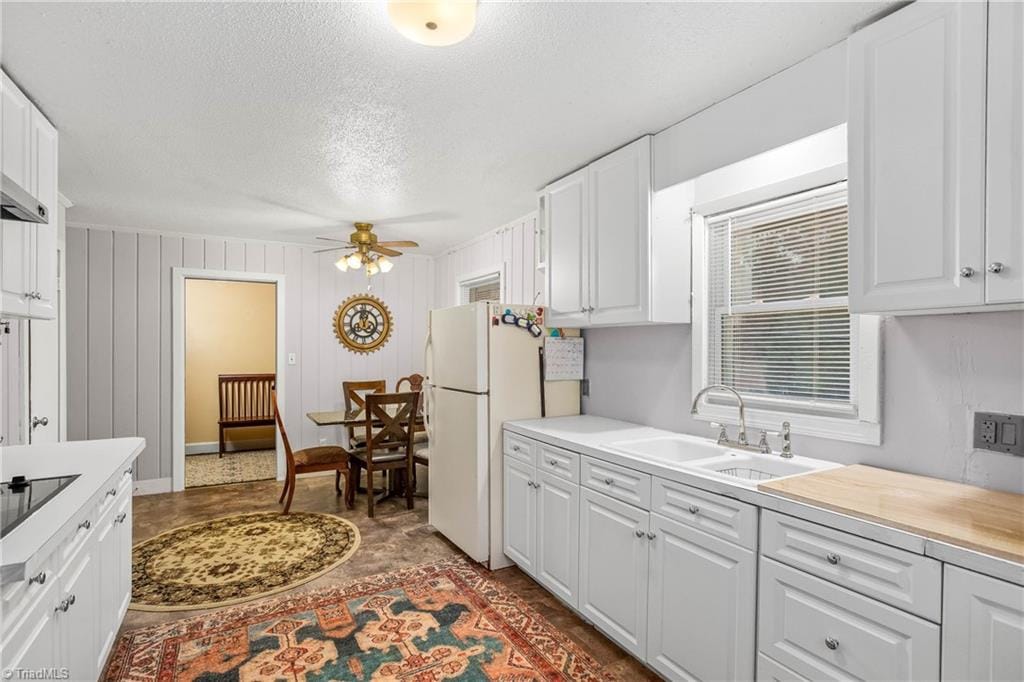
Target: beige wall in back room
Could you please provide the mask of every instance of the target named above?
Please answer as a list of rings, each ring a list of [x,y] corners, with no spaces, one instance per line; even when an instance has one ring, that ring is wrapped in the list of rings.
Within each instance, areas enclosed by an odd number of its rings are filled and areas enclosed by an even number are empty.
[[[185,282],[185,444],[218,442],[218,374],[273,373],[275,368],[276,285],[269,283],[190,279]],[[274,436],[274,427],[228,429],[225,433],[228,450],[233,442],[265,439],[271,443]]]

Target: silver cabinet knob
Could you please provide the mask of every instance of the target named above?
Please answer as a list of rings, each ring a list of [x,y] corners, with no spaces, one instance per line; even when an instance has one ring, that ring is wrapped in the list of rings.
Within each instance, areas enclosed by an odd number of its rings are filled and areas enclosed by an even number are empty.
[[[91,528],[91,521],[87,519],[83,521],[78,525],[78,529],[83,529],[87,530]]]
[[[106,496],[110,496],[111,497],[115,496],[117,492],[116,488],[111,488],[113,489],[109,489],[106,493]]]
[[[838,640],[832,637],[828,637],[825,639],[825,643],[828,649],[832,650],[836,650],[839,646]]]
[[[692,514],[697,514],[699,511],[699,507],[696,505],[690,505],[688,509],[688,511]]]
[[[515,452],[520,452],[520,447],[517,445],[513,445],[511,449]]]
[[[613,484],[614,480],[611,478],[609,477],[604,479],[604,483],[609,486]]]
[[[126,513],[124,512],[120,512],[115,518],[115,524],[119,524],[124,522],[126,518]]]
[[[69,609],[71,604],[68,598],[64,598],[55,609],[55,612],[59,611],[60,612],[67,612]]]
[[[34,429],[40,426],[47,426],[49,422],[48,421],[48,417],[33,417],[31,421],[31,428]]]
[[[646,535],[650,540],[654,540],[656,536],[656,533],[652,531],[648,531]]]
[[[970,278],[974,276],[975,272],[974,268],[967,266],[963,266],[959,271],[960,276],[964,278]]]
[[[640,538],[644,537],[646,533],[645,532],[645,531],[639,528],[635,530],[635,533],[636,537]]]
[[[986,269],[990,273],[994,274],[998,274],[1002,272],[1004,268],[1004,264],[997,261],[989,264]]]
[[[134,467],[133,466],[129,466],[124,472],[124,476],[125,475],[129,476],[133,474]]]
[[[37,583],[41,585],[44,584],[47,578],[47,574],[44,570],[37,574],[37,575],[30,578],[30,584]]]
[[[833,565],[838,565],[840,562],[840,555],[833,553],[828,553],[826,556],[827,562]]]
[[[559,462],[555,459],[548,459],[548,464],[553,467],[557,467]]]

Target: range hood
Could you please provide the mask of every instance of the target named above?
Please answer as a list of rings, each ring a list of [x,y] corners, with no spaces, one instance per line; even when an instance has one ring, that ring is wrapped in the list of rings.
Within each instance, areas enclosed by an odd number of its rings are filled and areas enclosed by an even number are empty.
[[[5,174],[0,174],[0,218],[8,220],[37,223],[48,223],[48,208],[40,202],[27,191],[15,183]]]

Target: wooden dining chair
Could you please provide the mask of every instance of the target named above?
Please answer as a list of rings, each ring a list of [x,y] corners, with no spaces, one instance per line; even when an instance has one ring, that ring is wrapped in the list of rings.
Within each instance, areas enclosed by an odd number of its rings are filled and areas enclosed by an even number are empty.
[[[332,470],[336,471],[336,490],[338,494],[344,493],[344,500],[347,508],[352,509],[354,505],[354,487],[351,474],[349,452],[339,446],[316,446],[299,450],[293,452],[276,400],[276,391],[271,391],[274,415],[285,449],[287,468],[284,488],[278,502],[284,504],[283,514],[288,514],[292,501],[296,484],[296,475],[304,473],[328,471]],[[345,476],[345,487],[343,492],[340,484],[341,476]]]
[[[428,447],[428,437],[423,416],[425,402],[421,397],[418,407],[414,435],[413,474],[413,488],[416,489],[416,465],[429,466],[429,459],[430,451]],[[403,384],[408,384],[411,391],[421,392],[425,376],[415,373],[401,378],[396,383],[396,391],[401,391]]]
[[[424,376],[417,373],[415,373],[408,376],[399,378],[396,383],[396,391],[401,393],[403,384],[408,383],[410,391],[421,391],[424,380]]]
[[[367,511],[369,518],[374,517],[375,493],[373,486],[374,472],[384,471],[389,478],[394,474],[402,473],[408,509],[413,509],[413,438],[415,418],[420,396],[418,392],[399,393],[373,393],[366,396],[365,447],[350,451],[349,465],[351,478],[358,483],[361,469],[366,469]],[[396,481],[388,479],[387,488],[393,487]]]
[[[384,393],[387,389],[385,380],[371,380],[367,381],[342,381],[342,389],[346,413],[356,412],[365,408],[365,396],[374,393]],[[362,433],[358,432],[356,426],[346,426],[349,448],[356,448],[365,446],[365,440]]]

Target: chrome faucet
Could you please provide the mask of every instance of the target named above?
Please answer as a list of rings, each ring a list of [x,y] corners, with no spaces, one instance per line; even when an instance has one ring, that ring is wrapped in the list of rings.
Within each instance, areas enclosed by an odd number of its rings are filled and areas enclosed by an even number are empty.
[[[716,390],[728,392],[735,396],[737,402],[739,415],[739,431],[737,437],[737,443],[741,446],[749,446],[746,433],[745,412],[745,405],[741,395],[734,389],[728,386],[720,384],[710,385],[700,390],[694,399],[691,409],[691,415],[698,415],[698,406],[701,398],[707,393]],[[721,435],[719,442],[721,442]]]

